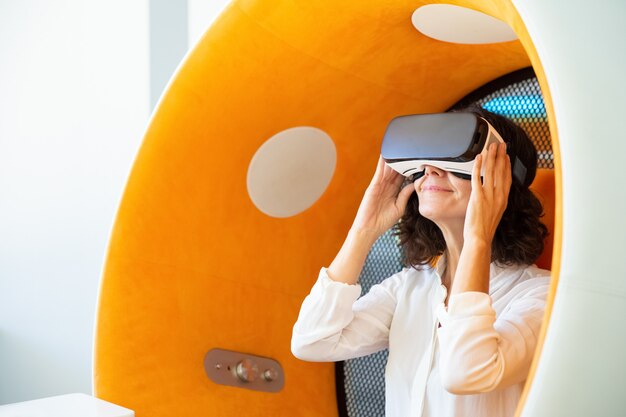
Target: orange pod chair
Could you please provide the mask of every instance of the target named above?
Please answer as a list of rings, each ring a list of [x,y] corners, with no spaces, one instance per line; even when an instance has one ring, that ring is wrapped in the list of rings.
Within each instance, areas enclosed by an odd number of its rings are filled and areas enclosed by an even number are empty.
[[[99,300],[95,341],[94,383],[96,396],[135,410],[137,417],[268,415],[337,416],[334,364],[302,362],[290,353],[291,330],[302,302],[316,278],[320,267],[329,263],[340,247],[374,169],[387,123],[398,114],[442,112],[470,92],[501,75],[532,65],[541,84],[551,121],[552,108],[543,70],[524,24],[509,0],[456,0],[452,3],[478,10],[509,23],[521,40],[484,45],[462,45],[438,41],[420,34],[411,24],[411,14],[426,1],[326,1],[240,0],[229,5],[182,64],[153,115],[124,193],[110,241]],[[333,143],[337,158],[324,193],[306,209],[287,215],[269,215],[257,207],[248,192],[248,170],[258,150],[273,136],[295,127],[309,127],[324,132]],[[249,353],[278,360],[284,371],[285,385],[278,393],[265,393],[219,385],[209,380],[202,365],[206,353],[215,348]],[[560,232],[557,214],[555,254],[559,253]],[[308,184],[295,167],[294,181]],[[557,153],[556,188],[560,182]]]

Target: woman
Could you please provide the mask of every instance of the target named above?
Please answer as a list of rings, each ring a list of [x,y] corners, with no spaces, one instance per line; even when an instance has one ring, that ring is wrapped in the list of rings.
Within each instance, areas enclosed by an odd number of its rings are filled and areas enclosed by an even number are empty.
[[[389,347],[386,375],[386,416],[473,416],[513,416],[533,357],[543,316],[549,284],[549,272],[531,265],[541,253],[547,229],[539,220],[542,210],[540,203],[528,188],[536,173],[536,150],[522,129],[505,118],[480,109],[471,109],[498,130],[507,144],[493,145],[476,158],[471,179],[464,179],[438,168],[427,166],[422,176],[402,188],[404,178],[380,161],[343,246],[328,268],[322,268],[319,278],[304,301],[293,331],[292,350],[295,356],[309,361],[336,361],[366,355]],[[400,220],[398,229],[407,267],[375,286],[361,298],[357,281],[365,259],[374,241]],[[507,148],[528,168],[524,181],[513,181]]]

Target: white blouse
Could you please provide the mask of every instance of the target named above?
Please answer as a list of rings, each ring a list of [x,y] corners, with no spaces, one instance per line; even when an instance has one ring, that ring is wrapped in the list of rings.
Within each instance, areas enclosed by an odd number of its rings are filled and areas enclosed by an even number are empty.
[[[299,317],[293,329],[291,350],[296,357],[309,361],[337,361],[367,355],[389,347],[389,353],[385,374],[386,417],[440,417],[513,416],[532,360],[542,322],[549,285],[549,272],[533,266],[519,266],[501,267],[491,264],[490,295],[473,291],[450,296],[447,311],[444,305],[447,290],[441,283],[441,274],[445,267],[443,258],[435,268],[416,269],[406,268],[373,287],[360,299],[361,285],[349,285],[331,280],[323,267],[316,283],[302,305]]]

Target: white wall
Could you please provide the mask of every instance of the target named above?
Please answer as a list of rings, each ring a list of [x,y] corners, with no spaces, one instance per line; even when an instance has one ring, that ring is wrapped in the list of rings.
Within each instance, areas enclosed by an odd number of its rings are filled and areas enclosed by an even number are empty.
[[[0,404],[10,403],[72,392],[91,393],[93,331],[98,288],[109,236],[124,187],[152,108],[189,46],[196,42],[226,4],[226,0],[153,0],[127,1],[67,0],[63,1],[29,0],[14,1],[0,0]]]
[[[187,36],[191,47],[197,43],[212,23],[219,15],[229,2],[228,0],[187,0],[188,4],[188,32]]]
[[[188,13],[187,0],[149,0],[150,58],[150,102],[151,108],[155,107],[171,77],[189,48],[188,37]]]
[[[0,404],[72,392],[91,393],[92,339],[97,292],[108,238],[122,191],[149,116],[148,1],[44,0],[0,1]]]

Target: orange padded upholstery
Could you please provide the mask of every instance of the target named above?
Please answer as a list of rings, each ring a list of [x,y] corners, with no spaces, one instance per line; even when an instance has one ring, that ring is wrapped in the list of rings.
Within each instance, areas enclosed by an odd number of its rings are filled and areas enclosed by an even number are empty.
[[[539,267],[546,269],[551,269],[554,239],[555,203],[555,184],[554,171],[550,169],[538,169],[535,179],[531,187],[531,189],[541,202],[543,206],[545,214],[541,221],[548,227],[549,233],[545,241],[545,245],[543,253],[539,258],[536,263]]]

